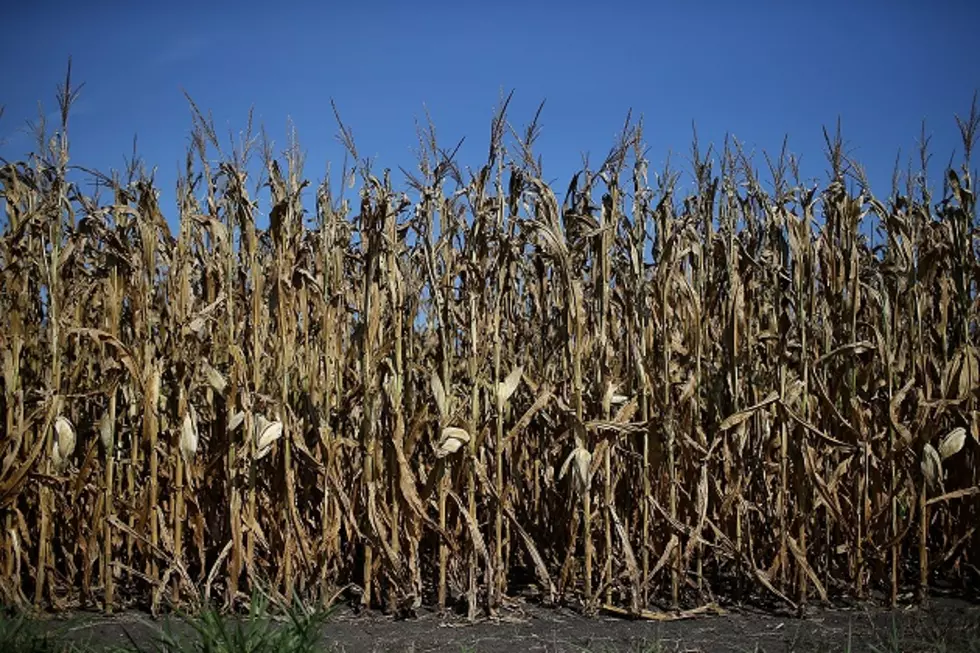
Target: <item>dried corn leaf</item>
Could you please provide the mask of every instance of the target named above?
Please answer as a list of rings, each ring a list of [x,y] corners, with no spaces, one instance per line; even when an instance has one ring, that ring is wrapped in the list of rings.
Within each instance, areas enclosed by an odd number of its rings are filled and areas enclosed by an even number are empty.
[[[536,414],[545,408],[553,396],[550,388],[544,387],[540,392],[534,402],[508,432],[505,438],[505,446],[512,441],[525,429]]]
[[[68,330],[68,333],[72,335],[81,335],[89,337],[99,344],[104,344],[112,346],[116,351],[119,356],[120,360],[129,372],[132,379],[138,383],[141,390],[144,379],[138,371],[139,368],[131,352],[118,338],[107,332],[98,329],[88,328],[73,328]]]
[[[787,536],[787,542],[792,553],[798,564],[817,591],[822,601],[828,601],[828,596],[825,588],[818,575],[806,559],[804,552],[795,539],[791,536]]]
[[[768,406],[779,400],[779,393],[774,391],[769,394],[766,398],[754,405],[733,414],[726,418],[719,426],[719,431],[724,432],[743,423],[759,410]]]
[[[469,535],[475,551],[481,558],[486,559],[488,558],[487,550],[479,525],[463,503],[459,496],[454,491],[449,491],[447,495],[452,498],[459,508],[459,513],[465,521]]]
[[[482,487],[493,499],[495,503],[501,506],[505,515],[517,531],[525,545],[534,563],[536,574],[543,588],[548,594],[548,602],[553,604],[556,594],[556,589],[548,571],[547,566],[530,535],[521,525],[511,509],[505,504],[501,504],[501,499],[496,493],[496,489],[489,479],[484,465],[477,458],[474,462],[474,469]]]
[[[899,412],[901,405],[904,401],[907,394],[916,380],[912,378],[896,393],[893,396],[889,404],[889,414],[892,425],[900,435],[903,446],[907,446],[913,441],[913,434],[900,420]]]
[[[946,493],[942,495],[932,498],[927,501],[927,505],[931,505],[935,503],[943,502],[966,497],[980,495],[980,486],[975,486]]]
[[[628,534],[615,510],[613,505],[606,506],[609,515],[614,525],[616,533],[622,548],[631,584],[631,608],[634,612],[638,612],[640,608],[639,602],[642,594],[641,585],[641,572],[632,546],[629,540]]]

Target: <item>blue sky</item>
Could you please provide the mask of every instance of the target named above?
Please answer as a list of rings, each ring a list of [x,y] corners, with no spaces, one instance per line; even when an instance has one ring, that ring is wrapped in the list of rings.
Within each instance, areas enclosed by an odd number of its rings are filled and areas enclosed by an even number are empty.
[[[212,115],[225,138],[244,129],[250,105],[280,151],[285,144],[287,118],[292,118],[307,158],[306,174],[316,185],[331,162],[336,186],[343,155],[329,101],[334,98],[363,155],[375,157],[377,170],[389,167],[400,184],[399,165],[411,170],[417,145],[414,121],[429,111],[445,148],[466,137],[459,161],[475,168],[485,160],[491,115],[503,92],[515,90],[509,118],[519,130],[546,100],[537,150],[543,157],[545,177],[562,193],[585,151],[596,165],[607,152],[629,109],[644,117],[651,169],[659,169],[672,151],[674,165],[687,170],[693,121],[704,144],[721,145],[727,132],[758,153],[758,169],[764,170],[763,148],[776,153],[787,133],[791,150],[801,156],[804,176],[825,180],[822,126],[832,127],[840,115],[851,153],[865,165],[878,195],[887,196],[896,155],[913,156],[923,119],[932,140],[934,174],[960,146],[954,114],[964,115],[980,82],[980,2],[937,0],[933,2],[607,2],[309,2],[163,3],[106,1],[86,3],[42,1],[7,7],[0,56],[5,72],[0,97],[6,111],[0,122],[0,156],[22,158],[33,146],[22,126],[37,115],[37,101],[53,113],[55,91],[71,55],[75,79],[85,83],[71,123],[74,163],[103,169],[122,168],[136,134],[140,156],[157,169],[165,215],[174,219],[174,186],[193,122],[182,88]]]

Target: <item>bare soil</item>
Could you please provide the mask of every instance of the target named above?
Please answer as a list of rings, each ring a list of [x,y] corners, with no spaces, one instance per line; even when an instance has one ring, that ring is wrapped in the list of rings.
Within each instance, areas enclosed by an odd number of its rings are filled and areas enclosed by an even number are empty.
[[[424,612],[411,619],[397,619],[377,614],[356,614],[345,607],[329,619],[323,634],[325,650],[354,653],[384,651],[423,653],[441,651],[484,653],[555,653],[562,651],[708,652],[728,653],[866,651],[887,653],[910,652],[980,652],[980,605],[958,599],[934,598],[925,606],[889,610],[868,606],[839,609],[810,609],[804,618],[746,609],[728,610],[726,614],[673,621],[632,620],[602,615],[587,617],[573,611],[516,603],[494,620],[484,619],[470,622],[458,616]],[[166,620],[135,612],[113,615],[79,614],[48,619],[45,625],[76,643],[95,648],[132,647],[129,637],[148,644]],[[191,633],[188,625],[172,622],[174,632]]]

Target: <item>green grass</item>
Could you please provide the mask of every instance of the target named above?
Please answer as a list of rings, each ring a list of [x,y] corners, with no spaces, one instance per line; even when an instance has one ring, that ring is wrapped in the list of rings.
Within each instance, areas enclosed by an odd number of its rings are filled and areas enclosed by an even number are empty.
[[[21,614],[15,614],[5,610],[0,610],[0,650],[4,653],[65,653],[79,651],[74,645],[62,641],[58,635],[48,632],[42,632],[38,623]]]
[[[0,609],[0,653],[317,653],[343,649],[329,646],[324,638],[327,620],[333,612],[308,608],[295,598],[292,603],[271,605],[263,595],[253,596],[247,615],[227,615],[214,608],[208,608],[192,615],[186,614],[165,618],[160,624],[138,630],[138,635],[125,631],[130,643],[122,646],[101,646],[70,640],[67,635],[73,625],[63,623],[55,628],[28,615]],[[913,633],[905,632],[894,618],[889,625],[864,634],[864,643],[859,644],[854,628],[849,628],[844,641],[809,641],[801,633],[781,643],[759,641],[745,649],[745,653],[851,653],[856,650],[865,650],[871,653],[945,653],[980,649],[965,642],[955,644],[945,641],[949,634],[940,625],[931,630],[925,622]],[[664,640],[658,631],[651,639],[634,639],[625,647],[596,642],[580,647],[567,643],[552,650],[574,650],[580,653],[676,653],[689,650],[681,642]],[[479,647],[461,643],[459,653],[480,653]]]
[[[248,615],[241,619],[230,619],[215,609],[210,607],[195,615],[182,617],[182,622],[191,627],[189,636],[176,633],[168,619],[149,644],[141,644],[129,637],[134,650],[140,653],[173,653],[182,652],[207,653],[312,653],[323,650],[321,639],[324,624],[331,612],[307,608],[296,598],[291,605],[281,606],[285,619],[276,619],[270,611],[267,597],[257,594],[251,602]]]
[[[315,653],[327,649],[322,642],[323,626],[332,611],[309,609],[297,600],[272,611],[266,597],[256,595],[252,600],[248,614],[242,617],[224,615],[211,606],[194,615],[177,615],[176,619],[166,618],[149,638],[143,636],[138,639],[126,630],[130,645],[121,647],[92,646],[69,641],[63,628],[57,629],[43,628],[41,623],[24,614],[0,610],[0,653],[282,653]]]

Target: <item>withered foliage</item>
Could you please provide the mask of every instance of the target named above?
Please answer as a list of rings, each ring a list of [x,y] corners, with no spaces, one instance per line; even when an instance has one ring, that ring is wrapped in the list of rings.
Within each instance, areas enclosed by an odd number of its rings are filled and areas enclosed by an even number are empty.
[[[362,184],[353,207],[326,182],[309,190],[295,142],[281,158],[254,153],[251,129],[238,148],[224,153],[213,126],[194,106],[194,130],[172,222],[166,220],[151,178],[139,169],[97,178],[107,192],[95,198],[69,179],[68,112],[75,93],[68,78],[61,95],[62,120],[53,139],[40,128],[38,154],[0,168],[5,220],[0,243],[2,391],[0,395],[0,602],[55,609],[75,606],[189,608],[214,600],[238,608],[255,588],[326,604],[346,596],[372,607],[409,613],[422,604],[465,606],[471,616],[496,610],[517,595],[639,614],[655,608],[699,608],[728,598],[768,598],[792,607],[849,596],[895,601],[936,584],[964,588],[980,581],[978,281],[980,273],[975,196],[968,164],[979,116],[961,120],[966,162],[946,171],[942,200],[934,203],[925,183],[925,162],[885,199],[875,197],[836,134],[827,134],[829,181],[822,189],[802,184],[793,158],[783,151],[761,180],[736,142],[715,153],[692,149],[694,187],[681,198],[678,173],[669,169],[649,180],[641,125],[629,120],[602,166],[577,173],[559,202],[532,151],[539,124],[512,131],[504,102],[492,121],[488,159],[477,171],[463,170],[429,125],[421,128],[419,164],[402,192],[364,163],[343,173],[344,184]],[[360,163],[353,135],[341,122],[341,140]],[[254,202],[258,181],[268,189],[269,207]],[[305,214],[303,192],[315,197],[315,211]],[[268,210],[269,228],[255,226],[260,209]],[[262,179],[248,176],[257,159]]]

